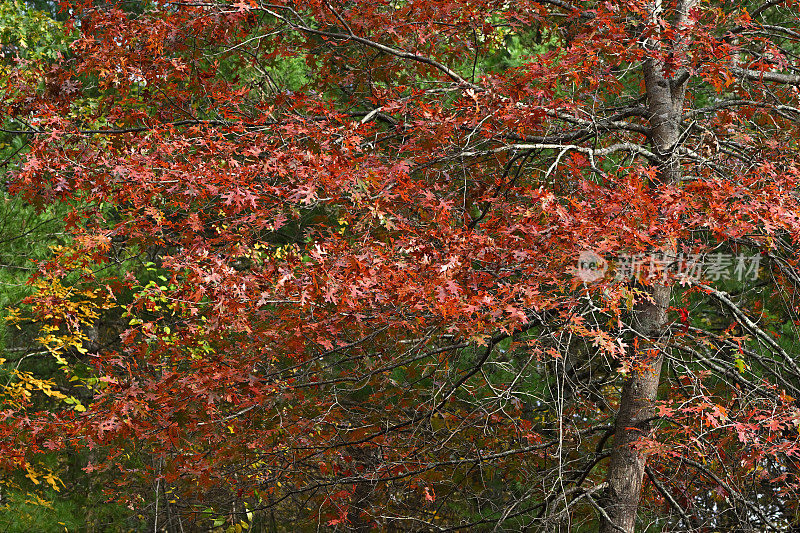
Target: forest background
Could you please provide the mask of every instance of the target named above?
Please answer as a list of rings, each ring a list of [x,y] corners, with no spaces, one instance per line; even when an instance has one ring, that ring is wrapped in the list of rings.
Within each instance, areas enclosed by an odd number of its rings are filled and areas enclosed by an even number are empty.
[[[800,383],[798,290],[800,89],[800,26],[797,1],[631,0],[430,0],[67,2],[10,0],[0,3],[0,302],[0,528],[4,531],[623,531],[800,531]]]

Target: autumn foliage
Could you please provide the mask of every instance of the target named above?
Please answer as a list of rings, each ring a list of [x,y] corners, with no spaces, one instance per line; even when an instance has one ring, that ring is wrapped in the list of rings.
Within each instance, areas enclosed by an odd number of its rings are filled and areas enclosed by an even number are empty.
[[[800,409],[798,310],[800,27],[797,2],[627,1],[364,0],[148,3],[135,12],[117,3],[71,2],[65,15],[72,42],[61,57],[8,65],[2,99],[6,134],[28,139],[10,176],[10,191],[38,206],[62,205],[69,240],[39,264],[29,282],[36,292],[11,313],[12,323],[37,330],[37,358],[52,358],[60,371],[48,380],[18,366],[0,387],[0,464],[9,479],[64,476],[67,466],[44,457],[82,456],[78,469],[105,483],[106,497],[122,503],[153,527],[176,531],[240,525],[271,530],[482,530],[603,531],[717,530],[747,524],[759,531],[796,528]],[[705,271],[692,278],[679,276],[682,258],[761,258],[747,277]],[[581,251],[593,251],[612,265],[599,281],[585,283],[574,271]],[[629,257],[662,269],[616,276]]]

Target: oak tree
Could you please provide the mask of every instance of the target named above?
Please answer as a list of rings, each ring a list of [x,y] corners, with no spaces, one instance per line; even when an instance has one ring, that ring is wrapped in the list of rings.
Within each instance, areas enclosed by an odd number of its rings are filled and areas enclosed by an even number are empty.
[[[108,480],[108,493],[160,528],[259,526],[271,530],[324,527],[355,531],[457,529],[571,531],[710,530],[736,526],[781,531],[797,526],[799,364],[797,358],[798,135],[800,70],[798,4],[790,0],[730,3],[693,0],[519,0],[200,1],[146,3],[131,11],[122,3],[70,2],[65,13],[76,38],[60,58],[16,62],[2,91],[7,134],[27,139],[24,159],[11,174],[13,193],[43,207],[60,201],[73,207],[63,219],[71,237],[30,279],[38,291],[14,316],[37,323],[44,352],[62,367],[64,380],[52,382],[18,370],[3,384],[0,464],[9,472],[31,472],[43,452],[86,453],[85,471]],[[582,271],[585,257],[608,270]]]

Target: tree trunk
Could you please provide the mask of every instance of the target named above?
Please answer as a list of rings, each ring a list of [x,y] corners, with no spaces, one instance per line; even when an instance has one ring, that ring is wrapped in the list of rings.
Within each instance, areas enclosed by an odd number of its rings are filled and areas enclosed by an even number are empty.
[[[659,349],[657,356],[651,360],[637,359],[622,391],[616,422],[612,453],[608,473],[609,488],[606,495],[605,515],[601,521],[600,533],[634,533],[647,456],[643,451],[636,449],[633,445],[637,440],[650,434],[663,357]],[[643,70],[651,130],[651,141],[659,158],[659,165],[656,183],[678,183],[681,178],[681,167],[679,154],[680,130],[688,76],[681,69],[668,79],[665,74],[663,62],[651,59],[644,62]],[[670,303],[671,285],[652,285],[648,292],[653,301],[641,301],[634,309],[633,324],[638,334],[647,337],[652,347],[656,347],[667,331],[667,311]],[[689,23],[688,14],[696,0],[680,0],[673,26],[679,30]],[[676,252],[676,243],[665,243],[665,253],[672,254]],[[659,16],[660,1],[652,7],[652,17]],[[648,40],[645,45],[654,48],[659,45],[654,40]],[[672,50],[680,52],[681,45],[676,45]]]
[[[659,355],[651,361],[639,361],[640,365],[633,369],[623,388],[615,426],[614,441],[608,475],[609,487],[607,497],[606,514],[610,520],[603,519],[601,533],[633,533],[647,459],[646,454],[632,446],[638,440],[649,435],[651,431],[651,420],[654,414],[654,403],[659,383],[663,356]],[[642,333],[657,336],[666,329],[671,287],[666,285],[652,287],[650,293],[654,302],[642,302],[635,311],[635,328]]]

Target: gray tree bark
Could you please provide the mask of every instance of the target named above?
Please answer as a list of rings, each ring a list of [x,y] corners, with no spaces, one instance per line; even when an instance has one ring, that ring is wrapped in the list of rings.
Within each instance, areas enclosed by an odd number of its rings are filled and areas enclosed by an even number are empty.
[[[605,512],[609,519],[603,519],[600,531],[604,533],[633,533],[635,526],[647,457],[645,453],[632,447],[635,442],[651,433],[651,420],[654,414],[654,404],[660,379],[662,356],[658,355],[651,361],[639,361],[639,367],[633,369],[623,388],[616,420],[612,454],[608,474],[609,487]],[[639,332],[658,337],[666,328],[668,306],[672,287],[662,285],[653,287],[649,292],[654,301],[640,303],[635,310],[634,325]]]
[[[601,521],[600,533],[634,533],[647,458],[646,454],[632,445],[641,438],[650,435],[663,358],[660,352],[653,360],[637,360],[623,387],[616,419],[612,453],[608,473],[609,488],[606,495],[605,514]],[[662,62],[652,59],[645,62],[643,69],[653,148],[660,158],[657,183],[677,183],[681,178],[681,166],[678,154],[681,122],[688,76],[679,71],[671,78],[666,77]],[[671,294],[671,285],[653,285],[647,290],[652,301],[641,301],[634,309],[632,323],[638,334],[647,338],[652,347],[657,347],[667,331],[667,315]],[[688,19],[687,15],[695,0],[681,0],[672,26],[684,27]],[[656,0],[651,11],[653,18],[659,15],[660,3]],[[666,243],[665,252],[675,253],[674,243]],[[658,45],[651,41],[648,46]]]

